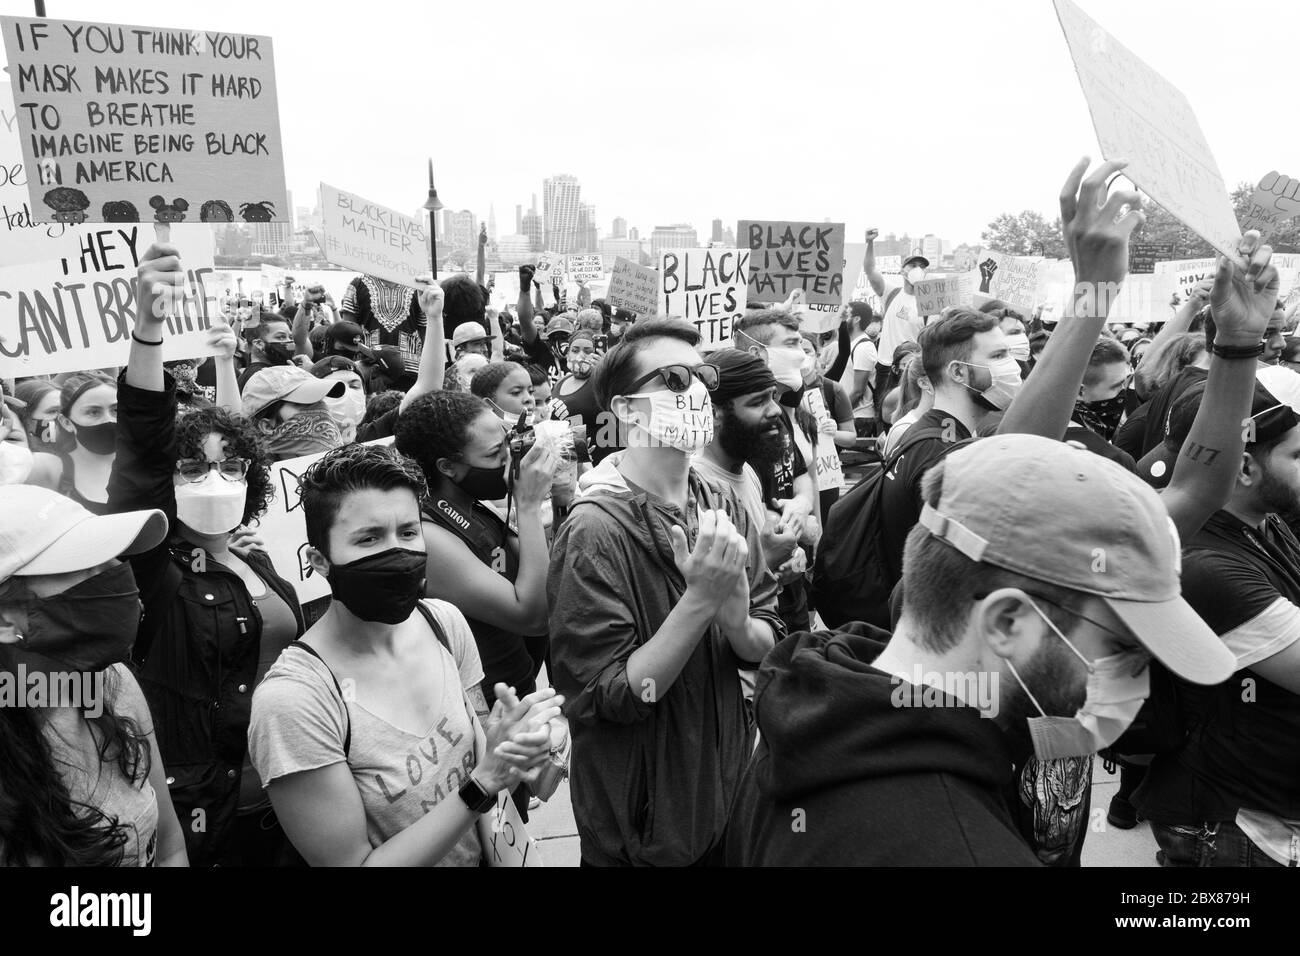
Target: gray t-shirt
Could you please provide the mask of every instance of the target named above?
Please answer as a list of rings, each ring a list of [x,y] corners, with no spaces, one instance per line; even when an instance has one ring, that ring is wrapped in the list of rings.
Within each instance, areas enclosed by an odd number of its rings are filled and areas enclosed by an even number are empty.
[[[463,693],[481,682],[484,675],[474,638],[462,613],[451,604],[436,600],[425,600],[447,635],[453,654],[438,645],[441,685],[440,716],[424,735],[411,734],[372,714],[356,699],[341,701],[327,667],[309,652],[291,646],[284,651],[254,693],[248,744],[255,769],[265,783],[293,774],[347,761],[362,799],[370,844],[377,847],[408,827],[443,800],[453,799],[475,766],[474,729]],[[471,827],[437,866],[479,866],[481,848],[475,827]],[[335,672],[346,698],[353,698],[347,673]],[[345,757],[343,746],[351,718],[351,749]]]

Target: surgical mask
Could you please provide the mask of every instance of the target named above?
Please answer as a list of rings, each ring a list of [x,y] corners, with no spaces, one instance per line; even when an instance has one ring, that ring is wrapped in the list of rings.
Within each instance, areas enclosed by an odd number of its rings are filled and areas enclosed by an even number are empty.
[[[497,501],[506,497],[509,491],[509,486],[504,469],[499,467],[487,468],[476,466],[469,466],[469,470],[464,478],[454,482],[461,489],[477,501]]]
[[[512,429],[518,426],[520,416],[520,412],[509,412],[503,409],[493,401],[487,398],[487,403],[493,407],[507,428]],[[535,423],[535,411],[527,408],[524,412],[524,427],[532,427]]]
[[[75,671],[94,672],[128,659],[136,637],[141,615],[139,595],[130,565],[123,563],[102,572],[57,595],[41,599],[27,607],[27,625],[17,646],[25,651],[42,655],[60,663]]]
[[[76,429],[75,436],[77,443],[94,455],[105,456],[114,454],[116,446],[117,422],[112,421],[93,425],[73,425]]]
[[[1084,426],[1109,442],[1113,439],[1126,410],[1127,398],[1126,393],[1122,391],[1113,398],[1089,402],[1077,401],[1075,407],[1075,414]]]
[[[1008,356],[989,365],[977,365],[966,362],[960,363],[972,367],[986,368],[991,374],[991,384],[980,392],[967,383],[966,388],[973,390],[993,410],[1004,411],[1009,407],[1022,384],[1020,368],[1015,359]]]
[[[29,448],[10,442],[0,442],[0,485],[22,484],[27,481],[34,466],[34,457]]]
[[[778,383],[792,389],[802,388],[805,365],[809,358],[800,348],[783,348],[770,347],[766,349],[768,366]]]
[[[349,425],[354,427],[359,424],[365,413],[366,402],[364,392],[350,387],[345,390],[343,395],[337,398],[326,397],[323,401],[331,416],[341,429],[345,426]]]
[[[401,548],[393,548],[346,564],[332,564],[327,577],[334,598],[361,620],[392,625],[401,624],[410,616],[424,592],[425,585],[426,553]]]
[[[714,429],[712,405],[708,390],[700,380],[694,379],[686,392],[660,391],[628,395],[627,399],[644,398],[650,402],[648,421],[642,426],[648,434],[650,447],[669,447],[692,455],[710,444]]]
[[[1085,701],[1073,717],[1048,716],[1008,660],[1008,667],[1041,716],[1026,718],[1035,756],[1041,760],[1090,756],[1114,743],[1133,722],[1149,694],[1149,656],[1143,651],[1126,651],[1089,662],[1031,600],[1031,605],[1048,626],[1087,667],[1089,672]]]
[[[245,507],[247,488],[246,481],[230,481],[220,477],[216,470],[210,470],[205,478],[197,482],[188,482],[175,488],[176,514],[178,520],[196,532],[206,535],[215,535],[230,532],[242,523]]]
[[[913,267],[905,272],[905,278],[909,284],[914,285],[924,279],[925,275],[924,269],[917,267]]]
[[[1016,333],[1005,336],[1006,344],[1011,357],[1020,362],[1027,362],[1031,356],[1031,350],[1028,336],[1023,333]]]

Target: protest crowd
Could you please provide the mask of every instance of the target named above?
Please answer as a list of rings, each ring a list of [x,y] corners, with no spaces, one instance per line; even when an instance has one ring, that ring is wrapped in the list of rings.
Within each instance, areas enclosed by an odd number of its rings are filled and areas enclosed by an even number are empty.
[[[43,706],[0,706],[0,861],[7,865],[234,866],[484,866],[502,818],[519,828],[567,786],[584,866],[1081,865],[1098,753],[1121,783],[1104,816],[1119,829],[1148,821],[1161,865],[1297,866],[1300,832],[1300,338],[1269,247],[1254,229],[1154,325],[1113,317],[1129,281],[1129,239],[1144,221],[1139,193],[1113,181],[1124,161],[1082,162],[1067,175],[1059,199],[1071,279],[1063,310],[963,289],[939,309],[926,307],[931,261],[916,251],[886,274],[865,232],[864,293],[835,289],[838,312],[816,321],[809,290],[750,295],[720,326],[676,309],[668,285],[653,311],[544,280],[537,265],[520,266],[518,300],[493,309],[480,254],[478,274],[356,275],[336,303],[320,285],[262,300],[228,289],[194,357],[166,350],[189,278],[185,251],[161,229],[134,273],[135,316],[123,365],[5,378],[0,434],[0,691],[49,677]],[[62,698],[84,678],[100,690],[94,709]]]

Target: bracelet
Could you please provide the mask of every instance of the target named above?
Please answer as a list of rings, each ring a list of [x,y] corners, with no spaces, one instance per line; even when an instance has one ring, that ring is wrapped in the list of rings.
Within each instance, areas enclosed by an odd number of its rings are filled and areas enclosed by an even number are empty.
[[[1264,354],[1265,348],[1263,341],[1251,346],[1222,346],[1215,343],[1210,346],[1211,355],[1228,360],[1249,359],[1254,359]]]
[[[154,342],[141,339],[132,331],[131,336],[132,340],[142,345],[149,346],[161,346],[162,340]]]

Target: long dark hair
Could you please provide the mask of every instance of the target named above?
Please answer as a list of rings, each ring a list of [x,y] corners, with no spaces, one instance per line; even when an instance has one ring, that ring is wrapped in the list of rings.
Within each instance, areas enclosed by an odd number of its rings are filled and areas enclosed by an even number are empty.
[[[121,863],[129,827],[105,815],[99,808],[73,799],[59,772],[44,732],[44,720],[40,708],[0,706],[0,866],[115,866]],[[99,717],[83,717],[91,729],[101,767],[116,763],[123,776],[142,788],[151,764],[147,738],[133,719],[114,713],[119,681],[114,670],[105,670],[104,704]],[[0,584],[0,603],[27,603],[35,596],[15,578]],[[0,672],[16,675],[16,655],[9,646],[0,644]]]

